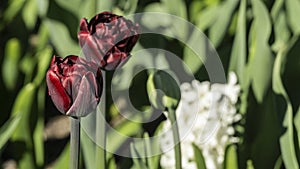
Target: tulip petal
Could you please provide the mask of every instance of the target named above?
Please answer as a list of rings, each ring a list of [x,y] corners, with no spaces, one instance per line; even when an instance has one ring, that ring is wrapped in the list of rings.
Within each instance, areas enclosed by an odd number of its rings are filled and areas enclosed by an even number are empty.
[[[97,106],[98,103],[94,92],[90,92],[92,89],[93,91],[94,86],[91,86],[88,79],[87,80],[87,76],[90,76],[91,72],[88,72],[86,76],[85,74],[82,78],[82,79],[78,92],[78,94],[72,105],[66,114],[67,115],[71,116],[82,117],[87,115],[92,112],[96,110]]]
[[[140,30],[138,24],[135,24],[131,21],[121,16],[119,16],[109,12],[102,12],[92,18],[88,23],[86,19],[82,19],[80,23],[80,31],[78,35],[81,47],[87,61],[92,62],[98,65],[101,69],[106,70],[114,70],[123,63],[130,54],[129,54],[132,49],[136,43],[138,39]]]
[[[87,61],[95,63],[98,65],[99,65],[99,60],[100,62],[103,58],[103,53],[101,49],[97,44],[96,42],[97,42],[92,35],[88,35],[88,36],[85,41],[83,47],[82,45],[82,50],[85,57]]]
[[[68,95],[66,91],[62,85],[60,80],[58,76],[51,70],[50,70],[47,72],[46,79],[49,91],[49,95],[50,95],[52,99],[54,104],[60,112],[64,114],[69,108],[72,102],[69,95]]]

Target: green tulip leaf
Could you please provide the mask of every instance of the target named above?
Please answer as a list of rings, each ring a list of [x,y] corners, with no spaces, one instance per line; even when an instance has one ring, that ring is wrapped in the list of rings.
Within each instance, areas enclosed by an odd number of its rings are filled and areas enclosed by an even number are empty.
[[[81,142],[83,158],[85,162],[86,166],[85,164],[86,169],[94,169],[96,168],[95,165],[96,164],[95,161],[96,144],[94,143],[86,133],[83,129],[81,133],[81,139],[80,137]]]
[[[28,84],[22,88],[17,97],[13,106],[12,113],[10,114],[14,117],[15,116],[20,116],[21,118],[20,122],[12,137],[13,140],[21,140],[26,141],[26,143],[30,145],[31,143],[31,136],[29,123],[32,106],[33,101],[35,96],[35,91],[36,87],[34,84],[30,83]]]
[[[15,38],[11,38],[13,39],[8,40],[5,48],[5,54],[2,67],[2,75],[5,86],[10,90],[14,89],[17,83],[18,73],[18,65],[21,55],[21,45],[19,40]]]
[[[8,2],[8,6],[4,13],[4,15],[3,19],[8,22],[12,21],[17,14],[19,13],[23,6],[26,1],[24,0],[9,0]]]
[[[295,125],[298,138],[297,137],[298,141],[298,145],[300,145],[300,107],[299,107],[294,119],[294,125]],[[298,151],[300,151],[300,147],[298,147]]]
[[[79,45],[70,37],[70,33],[67,28],[64,24],[58,21],[50,19],[45,19],[45,24],[47,27],[49,32],[50,38],[50,39],[53,43],[59,55],[63,57],[68,55],[75,54],[79,55],[81,50],[80,49]]]
[[[218,16],[213,24],[209,30],[209,38],[216,48],[217,48],[223,39],[228,29],[232,19],[233,14],[237,5],[239,1],[237,0],[228,0],[224,2],[223,3],[217,13]]]
[[[170,74],[163,70],[158,70],[151,73],[147,81],[147,90],[150,101],[153,105],[155,107],[158,109],[164,110],[166,108],[176,108],[179,103],[181,96],[181,94],[179,86],[177,81]]]
[[[275,37],[275,41],[273,45],[272,44],[272,49],[277,52],[286,45],[291,35],[291,34],[288,28],[287,19],[287,15],[285,11],[284,10],[284,0],[276,0],[275,3],[272,8],[271,12],[271,16],[274,23],[273,25],[274,29]]]
[[[43,114],[45,112],[46,94],[46,85],[44,84],[38,88],[37,94],[37,98],[38,112],[36,125],[34,129],[33,136],[34,149],[36,160],[36,164],[41,167],[43,166],[44,162],[44,120],[45,122]]]
[[[131,143],[130,146],[130,150],[134,165],[134,167],[144,169],[148,169],[148,168],[142,160],[141,154],[140,156],[141,149],[138,149],[136,148],[134,143]]]
[[[281,169],[282,167],[283,162],[282,164],[282,158],[283,157],[279,156],[274,166],[274,169]]]
[[[124,6],[124,14],[126,15],[133,14],[136,10],[138,4],[138,0],[130,0],[126,1],[126,2]]]
[[[206,50],[205,50],[207,47],[206,40],[202,37],[204,36],[199,35],[199,31],[200,30],[196,29],[192,32],[190,39],[188,40],[188,44],[196,44],[199,46],[197,47],[203,50],[198,51],[201,53],[196,54],[190,47],[186,46],[184,48],[183,60],[187,67],[183,67],[186,69],[189,69],[185,71],[195,73],[202,67],[204,62],[205,62],[206,52]],[[201,37],[203,38],[198,38]]]
[[[35,0],[29,0],[27,1],[26,2],[26,3],[22,12],[23,19],[28,29],[33,29],[36,23],[37,18],[38,16],[38,12],[37,1]]]
[[[38,62],[37,74],[34,80],[35,83],[38,87],[44,79],[46,74],[46,72],[49,67],[50,62],[52,57],[52,48],[49,46],[48,46],[45,48],[37,54]]]
[[[48,10],[49,4],[49,0],[36,0],[37,6],[38,14],[43,17],[46,16]]]
[[[80,18],[86,17],[86,18],[90,19],[96,15],[97,14],[104,11],[112,11],[112,7],[113,7],[115,1],[111,1],[95,0],[91,0],[87,1],[81,1],[80,6],[80,10],[79,12],[77,8],[77,13],[75,10],[75,14],[78,13]],[[61,0],[59,1],[63,1],[65,0]]]
[[[275,60],[272,79],[273,79],[273,91],[277,94],[283,96],[285,100],[287,105],[285,109],[283,111],[285,112],[281,112],[279,113],[284,113],[284,117],[283,126],[284,127],[286,128],[285,132],[281,135],[280,140],[280,145],[282,154],[282,158],[285,166],[288,168],[299,169],[299,164],[297,160],[296,149],[295,151],[294,135],[293,114],[292,105],[289,99],[289,97],[284,87],[283,82],[281,78],[283,70],[282,69],[284,68],[288,50],[293,46],[297,39],[298,38],[293,38],[289,43],[286,48],[282,48],[278,53]]]
[[[247,169],[254,169],[253,163],[252,160],[247,160]]]
[[[300,24],[299,20],[300,12],[300,1],[298,0],[286,0],[285,3],[286,8],[287,10],[288,22],[291,28],[295,34],[299,35],[300,33]]]
[[[231,71],[235,71],[237,74],[237,75],[243,84],[244,80],[243,82],[243,77],[246,60],[246,2],[245,0],[241,0],[238,15],[238,19],[237,24],[236,33],[233,44],[230,60],[229,70]]]
[[[238,169],[238,162],[237,149],[235,145],[231,145],[227,147],[225,154],[225,158],[224,163],[225,169]]]
[[[149,29],[155,29],[160,27],[164,27],[164,28],[169,26],[170,24],[171,26],[172,21],[170,17],[168,17],[168,15],[161,15],[164,16],[159,19],[154,20],[153,17],[149,16],[150,15],[145,15],[144,17],[143,15],[142,24],[144,25]],[[147,12],[152,12],[165,13],[167,14],[168,12],[167,8],[160,3],[156,2],[157,3],[152,3],[146,6],[144,11]]]
[[[255,97],[260,104],[262,102],[267,90],[270,85],[273,66],[274,60],[270,47],[268,43],[271,32],[271,24],[269,16],[268,11],[263,2],[259,0],[252,0],[254,19],[252,26],[251,24],[250,41],[249,68],[251,73],[252,85]],[[263,27],[260,25],[264,25]]]
[[[12,117],[7,121],[5,123],[2,127],[1,125],[0,132],[0,136],[1,134],[0,141],[0,151],[5,144],[10,138],[17,127],[20,121],[21,117],[19,116],[14,116],[16,117]]]
[[[221,7],[220,5],[213,5],[208,7],[204,9],[203,10],[203,11],[199,13],[197,18],[195,19],[195,23],[197,27],[203,31],[204,31],[209,27],[214,24],[218,17],[218,15],[217,14]]]
[[[195,161],[197,166],[197,169],[206,169],[205,159],[204,158],[201,151],[198,147],[197,145],[193,144],[194,158]]]
[[[81,6],[82,1],[80,0],[55,0],[56,3],[65,10],[68,11],[69,11],[74,14],[76,15],[78,14],[78,10]]]

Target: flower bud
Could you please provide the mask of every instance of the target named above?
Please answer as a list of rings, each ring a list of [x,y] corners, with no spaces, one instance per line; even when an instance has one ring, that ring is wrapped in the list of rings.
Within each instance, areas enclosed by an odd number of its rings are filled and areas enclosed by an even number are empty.
[[[154,107],[163,110],[165,110],[165,108],[176,108],[179,103],[181,96],[180,88],[179,88],[178,84],[174,78],[164,71],[163,70],[159,70],[150,74],[150,75],[147,82],[147,90],[149,97],[150,102],[151,102]]]
[[[73,55],[70,55],[63,59],[61,57],[53,56],[49,70],[47,71],[46,78],[49,94],[51,97],[53,102],[56,107],[60,112],[69,116],[78,117],[85,116],[94,111],[95,111],[97,106],[99,102],[102,91],[103,82],[101,73],[100,69],[91,63],[87,62],[83,59]]]
[[[93,17],[89,23],[86,18],[81,19],[80,24],[80,30],[78,34],[79,43],[82,48],[83,53],[87,60],[96,63],[101,69],[108,70],[114,70],[123,63],[130,57],[130,52],[136,43],[138,39],[139,35],[139,28],[137,24],[133,24],[130,20],[125,19],[124,17],[113,14],[109,12],[103,12]]]

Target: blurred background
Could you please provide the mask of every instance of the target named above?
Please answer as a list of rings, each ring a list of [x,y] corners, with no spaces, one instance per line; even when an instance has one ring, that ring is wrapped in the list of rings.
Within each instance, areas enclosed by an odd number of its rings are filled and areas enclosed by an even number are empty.
[[[79,28],[79,20],[84,17],[89,19],[99,12],[108,11],[121,15],[126,15],[145,12],[161,12],[181,17],[194,25],[204,32],[216,49],[222,62],[225,72],[234,71],[238,77],[238,81],[241,86],[241,92],[237,109],[243,118],[235,127],[236,135],[240,138],[234,157],[238,163],[238,168],[253,168],[257,169],[276,168],[284,168],[295,169],[299,168],[300,156],[299,146],[300,142],[300,37],[300,0],[159,0],[26,0],[0,0],[0,62],[1,68],[0,89],[0,168],[10,169],[17,168],[23,169],[38,168],[68,168],[69,150],[69,119],[59,113],[48,96],[45,77],[51,58],[54,54],[64,57],[71,54],[80,54],[80,48],[78,44],[77,35]],[[150,48],[159,48],[174,53],[188,65],[198,81],[209,80],[207,73],[202,61],[187,47],[176,39],[154,34],[143,34],[133,51]],[[110,81],[114,72],[108,72],[106,94],[107,122],[118,131],[128,136],[142,137],[144,132],[154,135],[160,123],[166,119],[161,113],[155,121],[142,124],[126,120],[120,114],[115,107],[110,95]],[[146,90],[147,71],[142,71],[133,78],[129,91],[131,102],[140,111],[148,110],[136,118],[147,119],[157,115],[156,110],[148,111],[150,106]],[[82,168],[93,168],[94,158],[91,148],[93,143],[83,133],[82,144],[82,155],[81,164]],[[107,160],[110,168],[126,169],[135,167],[132,159],[109,154]],[[150,30],[161,28],[171,29],[180,25],[172,25],[172,20],[145,20],[139,24]],[[130,142],[130,140],[118,140],[108,137],[113,144],[116,151]],[[182,28],[179,36],[184,36],[188,39],[192,38],[192,31]],[[156,53],[164,58],[165,53]],[[168,60],[164,59],[164,63],[169,64]]]

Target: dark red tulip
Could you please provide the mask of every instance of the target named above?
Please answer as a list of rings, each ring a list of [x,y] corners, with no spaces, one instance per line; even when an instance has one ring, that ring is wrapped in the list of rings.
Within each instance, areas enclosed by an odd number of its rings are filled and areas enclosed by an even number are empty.
[[[83,52],[87,60],[98,64],[101,69],[108,70],[113,70],[117,68],[120,64],[125,62],[128,58],[130,56],[130,52],[136,43],[138,39],[139,35],[139,28],[137,24],[133,24],[130,20],[125,19],[124,17],[113,14],[109,12],[104,12],[95,16],[88,22],[86,18],[81,19],[80,24],[80,30],[78,34],[79,41]]]
[[[96,108],[99,102],[102,91],[103,81],[100,69],[91,63],[87,62],[83,59],[73,55],[71,55],[64,58],[53,56],[51,63],[50,68],[47,72],[46,77],[49,93],[51,97],[54,104],[61,113],[71,116],[78,117],[86,116],[88,114],[96,110]]]

